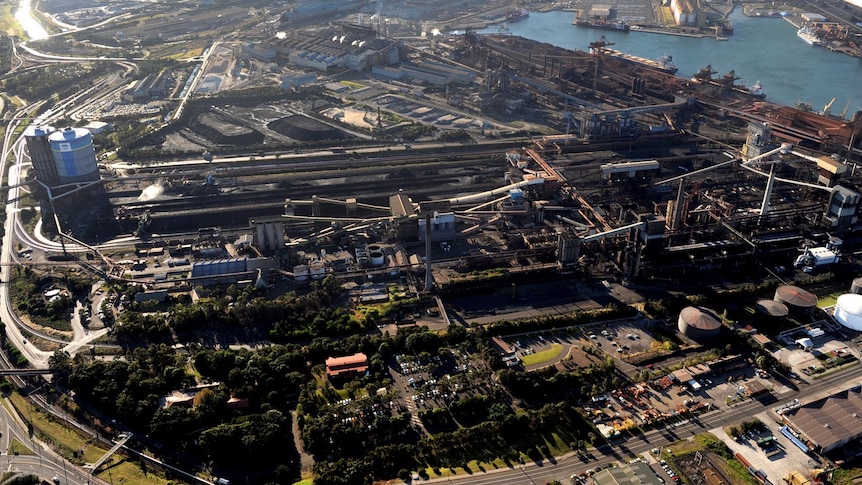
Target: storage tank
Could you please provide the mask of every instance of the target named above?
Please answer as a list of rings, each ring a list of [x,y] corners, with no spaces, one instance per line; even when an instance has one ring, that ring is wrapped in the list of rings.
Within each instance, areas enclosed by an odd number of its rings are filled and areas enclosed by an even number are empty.
[[[837,300],[833,316],[841,325],[856,331],[862,331],[862,295],[853,293],[849,293],[840,296]]]
[[[817,305],[817,297],[813,294],[796,286],[788,285],[784,285],[777,288],[773,299],[786,305],[790,313],[799,314],[807,314]]]
[[[854,279],[851,285],[850,292],[854,294],[862,294],[862,277],[859,277]]]
[[[309,273],[312,279],[317,280],[323,279],[325,276],[325,266],[324,262],[319,260],[314,260],[309,265]]]
[[[707,308],[690,306],[683,309],[680,313],[678,321],[678,329],[684,335],[695,340],[703,340],[716,337],[720,332],[722,324],[721,319],[717,316],[715,312]]]
[[[63,130],[51,133],[48,137],[50,147],[58,176],[59,182],[64,183],[95,181],[99,179],[99,174],[92,137],[89,131],[83,128],[67,128]]]
[[[48,137],[57,130],[50,126],[30,126],[25,130],[24,135],[28,151],[37,179],[50,186],[54,186],[58,180],[57,169],[53,157]]]
[[[385,262],[385,256],[383,251],[378,249],[379,250],[373,250],[369,252],[370,260],[372,267],[378,267],[383,266]]]
[[[789,313],[787,306],[779,301],[767,299],[762,299],[756,302],[755,308],[758,312],[769,317],[778,318],[786,317]]]
[[[308,266],[304,265],[295,265],[293,269],[294,278],[296,282],[307,282],[309,274],[309,270]]]

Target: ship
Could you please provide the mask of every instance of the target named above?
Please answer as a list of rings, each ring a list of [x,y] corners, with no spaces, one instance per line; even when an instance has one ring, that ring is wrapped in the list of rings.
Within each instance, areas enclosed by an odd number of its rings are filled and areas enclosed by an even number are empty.
[[[628,63],[639,65],[647,67],[670,74],[674,74],[678,71],[678,67],[674,64],[672,56],[668,55],[664,55],[656,60],[648,59],[624,53],[610,49],[604,49],[603,52],[615,58]]]
[[[529,17],[529,11],[524,8],[520,8],[522,9],[511,10],[507,12],[505,19],[506,22],[514,22],[518,21],[523,20]]]
[[[797,30],[797,36],[810,45],[816,46],[820,46],[823,44],[814,27],[805,25],[807,26],[803,26]]]
[[[601,19],[593,20],[588,20],[575,18],[571,24],[581,27],[584,27],[603,30],[608,30],[622,32],[629,32],[631,27],[622,20],[605,20]]]
[[[763,86],[759,80],[755,82],[755,84],[748,88],[748,93],[754,96],[762,99],[766,99],[766,95],[763,90]]]

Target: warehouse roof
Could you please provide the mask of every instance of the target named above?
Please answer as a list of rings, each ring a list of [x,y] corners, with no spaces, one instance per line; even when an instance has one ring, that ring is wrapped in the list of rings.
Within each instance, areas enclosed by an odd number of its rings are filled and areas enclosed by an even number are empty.
[[[860,387],[856,387],[786,412],[784,416],[793,426],[815,444],[826,451],[858,437],[862,436],[862,391]]]

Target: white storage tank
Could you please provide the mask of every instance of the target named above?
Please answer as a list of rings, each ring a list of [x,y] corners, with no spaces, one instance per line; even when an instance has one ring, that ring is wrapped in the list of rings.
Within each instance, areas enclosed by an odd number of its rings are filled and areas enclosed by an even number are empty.
[[[317,280],[323,279],[325,276],[325,266],[324,261],[316,260],[309,263],[309,273],[312,279]]]
[[[846,327],[856,331],[862,331],[862,295],[859,294],[849,293],[840,296],[837,300],[833,316],[839,323]]]
[[[851,285],[850,292],[856,294],[862,294],[862,277],[859,277],[854,279]]]
[[[297,265],[293,267],[294,280],[297,282],[307,282],[309,275],[309,270],[308,266],[304,265]]]

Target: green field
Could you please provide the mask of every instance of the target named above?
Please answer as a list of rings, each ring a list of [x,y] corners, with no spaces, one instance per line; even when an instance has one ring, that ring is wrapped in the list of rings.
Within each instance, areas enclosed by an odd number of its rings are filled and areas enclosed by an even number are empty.
[[[557,343],[553,343],[549,349],[532,354],[521,356],[521,361],[525,367],[539,364],[551,361],[558,357],[562,351],[563,347],[562,344]]]

